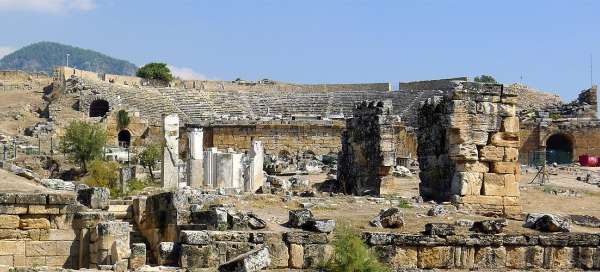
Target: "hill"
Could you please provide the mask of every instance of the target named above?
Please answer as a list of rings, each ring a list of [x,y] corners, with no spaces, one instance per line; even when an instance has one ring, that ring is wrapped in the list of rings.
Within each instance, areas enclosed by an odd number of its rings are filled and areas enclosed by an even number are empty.
[[[137,69],[136,65],[127,61],[116,59],[101,53],[95,51],[61,44],[52,42],[39,42],[24,47],[0,59],[0,70],[21,70],[29,72],[44,72],[51,75],[53,66],[61,65],[64,66],[66,61],[66,54],[69,54],[69,66],[79,69],[101,73],[106,73],[124,75],[134,75]]]

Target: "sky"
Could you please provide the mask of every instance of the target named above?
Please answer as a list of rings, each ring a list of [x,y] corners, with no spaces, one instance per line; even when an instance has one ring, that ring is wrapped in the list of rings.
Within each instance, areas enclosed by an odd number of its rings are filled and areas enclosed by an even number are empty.
[[[592,79],[595,85],[600,79],[600,1],[585,0],[562,1],[542,0],[520,1],[396,0],[384,1],[302,0],[221,0],[217,1],[185,0],[0,0],[0,56],[26,45],[40,41],[53,41],[94,50],[141,65],[156,61],[168,63],[176,73],[188,78],[232,80],[238,77],[249,80],[268,78],[281,81],[305,83],[336,83],[391,82],[396,89],[398,82],[490,74],[503,83],[521,82],[535,88],[560,94],[563,99],[573,100],[580,91],[591,86],[590,62],[595,66]]]

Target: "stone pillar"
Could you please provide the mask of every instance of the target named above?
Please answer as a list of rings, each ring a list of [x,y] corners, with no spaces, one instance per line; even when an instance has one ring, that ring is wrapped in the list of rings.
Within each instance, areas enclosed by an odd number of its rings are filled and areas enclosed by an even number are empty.
[[[203,163],[203,187],[206,189],[213,189],[215,188],[214,184],[216,179],[216,169],[215,156],[217,152],[217,148],[213,147],[208,149],[204,152]]]
[[[243,154],[239,153],[217,153],[215,161],[216,163],[216,179],[213,185],[215,189],[243,189],[242,164]]]
[[[263,169],[264,157],[264,148],[261,141],[255,141],[253,140],[251,144],[250,150],[248,155],[249,161],[245,174],[244,187],[244,191],[253,193],[257,191],[264,183]]]
[[[501,215],[507,217],[517,217],[521,211],[518,182],[520,171],[518,160],[519,136],[519,120],[516,114],[516,92],[497,84],[481,84],[470,82],[459,82],[447,96],[431,98],[419,109],[418,154],[420,170],[420,194],[426,199],[433,199],[439,201],[451,201],[457,206],[479,213]]]
[[[188,178],[189,186],[193,188],[201,188],[203,185],[204,174],[203,165],[203,132],[202,128],[187,128],[189,147],[188,157],[187,174]]]
[[[178,150],[179,130],[179,119],[176,113],[164,116],[163,122],[163,152],[161,178],[163,189],[173,190],[178,188],[178,168],[179,154]]]

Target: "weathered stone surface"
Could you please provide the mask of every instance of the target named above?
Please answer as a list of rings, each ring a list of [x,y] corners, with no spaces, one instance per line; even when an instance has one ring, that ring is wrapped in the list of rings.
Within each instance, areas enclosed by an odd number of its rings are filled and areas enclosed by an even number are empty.
[[[50,227],[50,223],[48,219],[42,218],[30,218],[28,219],[20,219],[19,226],[20,229],[28,230],[29,229],[49,229]]]
[[[444,246],[442,247],[418,247],[418,260],[417,264],[418,268],[426,269],[443,268],[450,268],[454,265],[453,252],[453,247]]]
[[[290,268],[299,269],[303,268],[304,262],[304,249],[302,245],[294,244],[290,244],[289,249],[290,251],[289,256],[290,254],[289,264]]]
[[[289,213],[289,220],[288,222],[289,226],[297,228],[301,228],[307,221],[313,218],[313,215],[311,211],[307,209],[302,209],[300,210],[290,210]]]
[[[518,133],[519,131],[519,121],[518,117],[504,117],[502,123],[502,131],[507,132]]]
[[[294,244],[302,244],[300,245],[309,244],[324,244],[329,242],[328,236],[323,233],[317,233],[301,231],[299,232],[288,232],[284,234],[284,238],[287,243]]]
[[[491,172],[501,174],[517,174],[518,169],[519,165],[513,162],[494,162],[490,163],[491,167],[490,168]]]
[[[376,227],[391,228],[401,228],[404,224],[403,215],[398,208],[390,208],[386,209],[382,209],[379,214],[375,217],[369,222],[372,226]]]
[[[480,194],[483,181],[483,173],[467,172],[455,172],[452,181],[451,188],[451,192],[454,194],[463,196],[466,195],[476,195]]]
[[[430,216],[443,216],[448,214],[448,212],[446,208],[444,206],[440,205],[435,205],[435,206],[428,210],[427,215]]]
[[[481,173],[485,173],[489,172],[489,164],[486,162],[476,161],[472,161],[474,162],[457,162],[456,165],[456,171],[459,172],[464,172]]]
[[[86,206],[92,209],[99,209],[106,210],[109,206],[109,202],[110,192],[108,188],[96,187],[91,187],[93,188],[83,189],[78,191],[77,199],[81,204]]]
[[[482,191],[484,195],[489,196],[501,196],[506,195],[505,182],[505,174],[485,173],[484,176],[483,189]],[[513,178],[514,180],[514,175]]]
[[[19,193],[15,194],[15,203],[18,204],[34,204],[43,205],[47,204],[47,195],[45,194],[34,194]]]
[[[130,270],[136,270],[140,268],[146,264],[146,255],[147,253],[146,248],[146,244],[142,243],[133,243],[131,246],[131,254],[129,260],[129,266]]]
[[[504,150],[504,156],[503,161],[508,162],[517,162],[518,160],[519,153],[517,148],[505,147]]]
[[[503,147],[511,147],[518,148],[519,146],[519,136],[518,132],[496,132],[498,133],[493,133],[490,137],[490,141],[492,145]]]
[[[524,269],[541,268],[543,264],[543,260],[544,248],[537,246],[518,246],[514,247],[512,246],[510,247],[506,247],[506,264],[507,268],[516,269]]]
[[[19,228],[19,220],[20,222],[19,216],[15,215],[12,215],[0,214],[0,229],[14,229]]]
[[[325,263],[330,260],[333,255],[334,250],[332,246],[327,244],[310,244],[304,246],[304,268],[317,268],[321,264]]]
[[[336,226],[335,220],[329,219],[311,219],[306,222],[306,223],[301,226],[305,230],[319,232],[324,233],[328,233],[332,232],[335,228],[335,224]]]
[[[261,270],[269,266],[271,262],[270,254],[268,247],[262,247],[262,248],[250,251],[235,258],[219,266],[219,271],[224,272],[252,272]]]
[[[482,147],[479,151],[480,158],[479,156],[480,161],[491,162],[502,161],[504,157],[504,148],[491,145],[487,145]]]
[[[198,268],[202,268],[215,267],[219,265],[219,260],[218,251],[211,245],[207,246],[203,246],[189,245],[184,244],[181,246],[181,250],[180,263],[181,267],[189,269]]]
[[[501,267],[505,267],[506,263],[506,251],[504,247],[480,247],[475,252],[475,267],[486,269],[492,269]]]
[[[583,226],[596,228],[600,228],[600,219],[594,216],[588,215],[569,215],[569,219],[573,224]]]
[[[159,243],[158,252],[159,250],[158,259],[159,265],[173,265],[177,263],[177,258],[179,251],[179,247],[176,243],[172,242],[161,242]]]
[[[451,159],[459,161],[475,161],[479,159],[477,146],[473,144],[456,144],[458,145],[453,145],[449,147],[448,155]]]
[[[53,194],[48,194],[48,204],[53,205],[68,205],[75,204],[76,202],[77,197],[75,194],[69,193],[63,193],[57,194],[59,193]]]
[[[181,231],[180,234],[180,238],[181,242],[185,244],[196,245],[208,245],[211,241],[209,234],[205,231]]]
[[[117,263],[124,259],[126,259],[130,257],[131,253],[131,251],[129,247],[129,244],[125,244],[125,242],[121,240],[117,240],[112,244],[111,251],[111,262],[113,263]]]
[[[455,229],[453,225],[445,223],[428,223],[425,225],[425,229],[424,233],[425,235],[436,236],[445,236],[454,235],[455,233]]]

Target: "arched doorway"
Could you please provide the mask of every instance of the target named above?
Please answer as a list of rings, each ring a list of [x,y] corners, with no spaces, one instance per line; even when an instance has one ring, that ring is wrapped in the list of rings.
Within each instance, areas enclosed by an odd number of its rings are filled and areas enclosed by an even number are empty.
[[[121,130],[118,134],[118,138],[119,146],[122,147],[127,148],[130,146],[131,140],[131,133],[127,130]]]
[[[95,100],[90,104],[89,113],[89,117],[104,117],[109,110],[110,109],[109,104],[106,100]]]
[[[546,141],[546,159],[547,163],[568,164],[572,163],[573,159],[573,143],[572,139],[568,136],[564,134],[558,133],[550,136]]]

